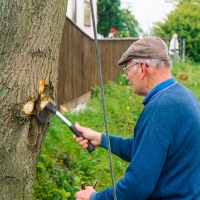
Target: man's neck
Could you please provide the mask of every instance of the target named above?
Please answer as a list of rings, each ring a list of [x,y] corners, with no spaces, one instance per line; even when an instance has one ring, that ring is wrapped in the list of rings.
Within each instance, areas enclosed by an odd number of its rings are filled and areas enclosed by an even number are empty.
[[[149,75],[148,84],[147,83],[148,87],[148,92],[147,92],[148,94],[150,90],[151,91],[155,86],[168,79],[172,77],[170,69],[153,69],[151,73],[152,73],[150,77]]]

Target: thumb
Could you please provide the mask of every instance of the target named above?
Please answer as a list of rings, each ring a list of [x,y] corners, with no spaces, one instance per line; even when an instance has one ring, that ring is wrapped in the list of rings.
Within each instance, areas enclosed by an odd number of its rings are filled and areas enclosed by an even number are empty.
[[[86,129],[86,128],[82,126],[77,122],[75,124],[75,128],[80,132],[83,134],[84,134],[84,133]]]
[[[80,126],[78,122],[75,123],[75,128],[79,131],[81,132],[82,128],[81,124]]]

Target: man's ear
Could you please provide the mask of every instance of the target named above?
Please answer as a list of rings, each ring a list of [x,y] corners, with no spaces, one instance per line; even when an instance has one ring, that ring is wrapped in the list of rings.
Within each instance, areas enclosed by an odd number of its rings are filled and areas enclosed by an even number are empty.
[[[143,80],[147,72],[147,68],[146,63],[142,62],[140,63],[141,73],[141,77],[140,75],[141,79],[142,80]]]

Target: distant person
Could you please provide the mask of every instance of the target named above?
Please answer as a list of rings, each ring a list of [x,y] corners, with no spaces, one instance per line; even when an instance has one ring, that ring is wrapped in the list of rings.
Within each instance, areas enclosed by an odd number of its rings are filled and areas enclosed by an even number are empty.
[[[117,200],[196,200],[200,200],[200,103],[191,91],[177,82],[171,73],[171,62],[168,56],[168,49],[166,43],[160,38],[153,36],[148,36],[140,39],[133,43],[122,56],[118,63],[123,69],[126,76],[126,80],[130,82],[133,92],[144,97],[143,103],[144,107],[135,125],[132,136],[125,138],[109,134],[111,151],[125,161],[130,162],[123,176],[115,183]],[[106,134],[76,124],[76,129],[82,133],[85,138],[73,136],[78,144],[83,148],[88,148],[88,138],[93,145],[108,149]],[[98,192],[91,186],[89,186],[75,194],[75,200],[114,200],[114,195],[112,187],[107,187],[103,190]],[[124,99],[127,101],[134,101],[134,99]],[[119,129],[119,134],[122,134]],[[97,174],[101,172],[96,171]]]
[[[177,34],[173,34],[172,38],[170,42],[169,49],[169,54],[171,59],[175,61],[179,61],[179,47],[178,36]]]
[[[104,39],[104,36],[99,33],[97,33],[97,39]]]
[[[108,38],[116,38],[116,36],[117,30],[115,28],[111,28],[110,31],[109,35],[108,33]]]

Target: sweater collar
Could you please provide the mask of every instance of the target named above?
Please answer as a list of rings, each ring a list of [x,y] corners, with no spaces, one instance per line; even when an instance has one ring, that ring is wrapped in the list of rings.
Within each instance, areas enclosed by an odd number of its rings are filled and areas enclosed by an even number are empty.
[[[142,103],[143,103],[144,106],[148,103],[152,96],[153,96],[158,92],[169,86],[175,82],[175,81],[174,77],[172,77],[160,83],[153,88],[147,95],[144,99]]]

